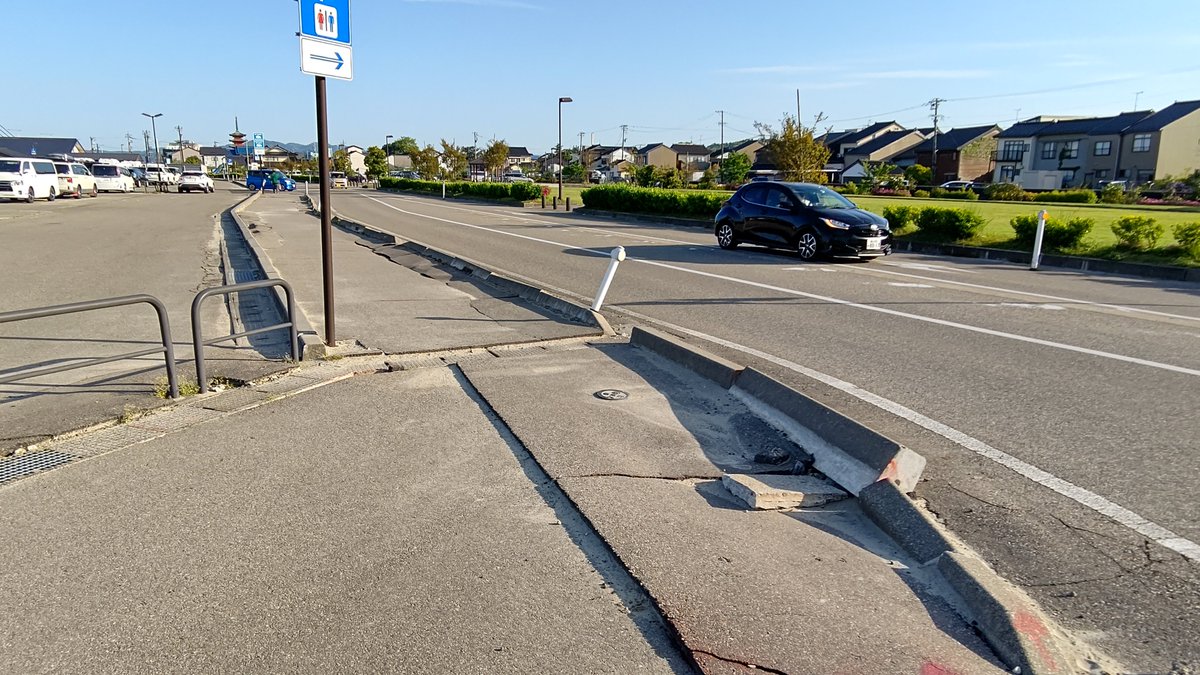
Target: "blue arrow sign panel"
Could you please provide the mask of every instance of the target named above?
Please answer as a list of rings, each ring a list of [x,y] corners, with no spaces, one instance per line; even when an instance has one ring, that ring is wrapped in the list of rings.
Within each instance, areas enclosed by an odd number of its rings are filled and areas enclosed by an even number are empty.
[[[350,25],[350,0],[299,0],[300,16],[300,32],[302,36],[349,45],[351,44]]]

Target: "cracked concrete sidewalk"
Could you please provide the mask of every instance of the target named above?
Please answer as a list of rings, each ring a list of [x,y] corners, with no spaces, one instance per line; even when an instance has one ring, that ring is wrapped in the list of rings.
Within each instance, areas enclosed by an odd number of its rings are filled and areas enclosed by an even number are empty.
[[[953,610],[951,598],[865,520],[853,502],[787,513],[750,511],[725,492],[717,478],[725,471],[752,473],[778,468],[753,461],[762,448],[790,449],[790,442],[722,390],[628,343],[508,349],[408,362],[409,370],[363,374],[283,398],[219,404],[232,390],[195,404],[230,412],[175,432],[0,487],[0,553],[17,563],[0,569],[0,670],[30,671],[52,663],[65,672],[197,670],[587,672],[749,672],[999,672],[994,656]],[[290,374],[308,388],[322,364],[307,364]],[[613,388],[630,393],[625,401],[602,400],[593,392]],[[397,363],[396,358],[376,357],[363,363]]]

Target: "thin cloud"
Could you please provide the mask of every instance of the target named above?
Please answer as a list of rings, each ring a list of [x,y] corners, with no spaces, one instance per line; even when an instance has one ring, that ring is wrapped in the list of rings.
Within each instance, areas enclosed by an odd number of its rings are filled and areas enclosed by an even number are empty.
[[[714,72],[722,74],[789,74],[827,71],[831,70],[828,66],[805,65],[770,65],[768,66],[757,66],[721,69]]]
[[[454,4],[486,7],[537,10],[543,9],[541,6],[517,0],[402,0],[403,2],[412,3],[445,4]]]
[[[991,75],[991,71],[981,70],[931,69],[927,70],[901,70],[858,73],[859,77],[870,79],[963,79],[987,77]]]

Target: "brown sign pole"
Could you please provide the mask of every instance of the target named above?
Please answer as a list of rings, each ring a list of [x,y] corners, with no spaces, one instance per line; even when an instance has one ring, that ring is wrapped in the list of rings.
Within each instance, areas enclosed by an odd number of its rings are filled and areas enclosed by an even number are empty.
[[[326,79],[322,76],[315,76],[318,155],[319,159],[319,189],[321,233],[323,296],[325,334],[324,339],[326,346],[333,347],[336,342],[333,277],[332,244],[332,211],[330,201],[330,158],[328,136],[326,94]]]

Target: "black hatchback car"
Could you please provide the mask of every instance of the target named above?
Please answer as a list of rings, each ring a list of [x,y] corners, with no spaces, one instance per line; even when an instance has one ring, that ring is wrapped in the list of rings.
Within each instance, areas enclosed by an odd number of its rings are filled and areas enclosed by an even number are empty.
[[[892,253],[892,236],[887,220],[875,214],[861,209],[838,193],[828,188],[816,184],[779,182],[754,182],[741,187],[723,206],[715,218],[715,234],[721,248],[732,249],[742,242],[796,251],[801,259],[810,260],[820,256],[868,259]]]

